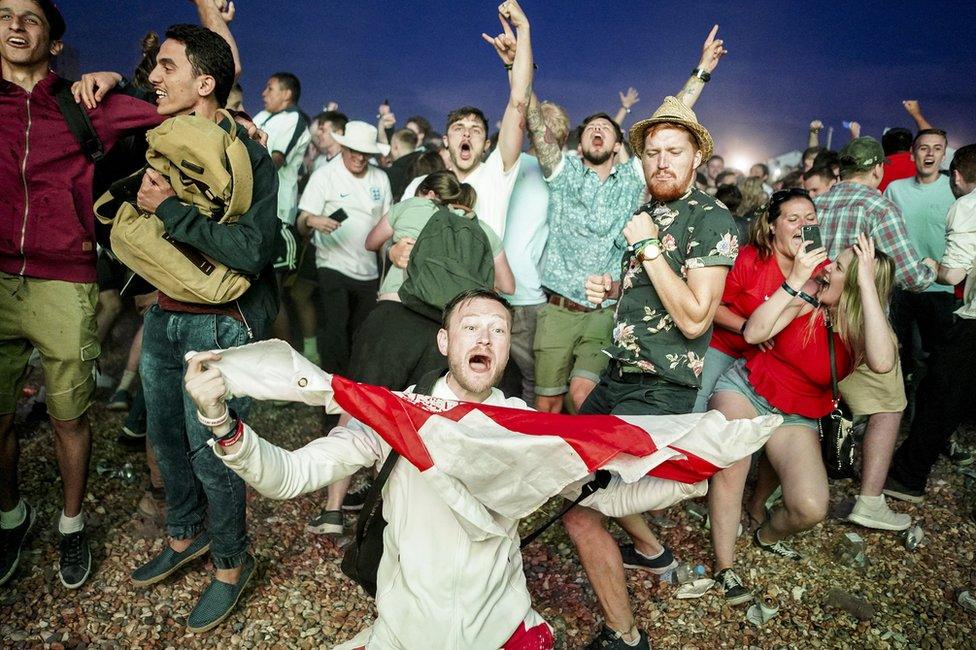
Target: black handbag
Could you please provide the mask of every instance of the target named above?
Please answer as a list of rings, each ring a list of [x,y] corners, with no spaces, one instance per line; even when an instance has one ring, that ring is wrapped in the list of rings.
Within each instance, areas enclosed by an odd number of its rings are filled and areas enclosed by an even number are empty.
[[[346,548],[340,568],[344,574],[359,585],[372,597],[376,597],[378,568],[383,552],[383,533],[387,523],[382,515],[382,489],[400,456],[397,452],[391,450],[377,476],[371,485],[364,500],[364,505],[359,515],[354,538]],[[442,372],[437,369],[424,376],[418,383],[414,390],[415,394],[430,395]]]
[[[851,419],[842,406],[838,384],[833,327],[828,320],[826,324],[828,343],[831,378],[832,398],[832,411],[818,420],[822,456],[828,477],[834,480],[858,478],[858,471],[855,462],[855,441]]]

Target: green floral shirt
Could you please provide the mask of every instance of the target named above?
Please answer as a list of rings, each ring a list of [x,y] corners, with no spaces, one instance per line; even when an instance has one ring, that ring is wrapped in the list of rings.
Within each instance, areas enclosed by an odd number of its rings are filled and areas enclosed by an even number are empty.
[[[642,265],[638,263],[633,252],[625,251],[622,262],[621,296],[616,306],[612,343],[605,353],[625,366],[625,371],[656,374],[674,383],[697,388],[700,384],[704,356],[709,344],[712,330],[691,341],[682,334],[665,308]],[[674,272],[686,279],[688,269],[716,266],[731,267],[738,253],[737,228],[731,215],[722,203],[694,187],[681,198],[666,204],[651,202],[640,208],[650,214],[658,226],[663,255]]]

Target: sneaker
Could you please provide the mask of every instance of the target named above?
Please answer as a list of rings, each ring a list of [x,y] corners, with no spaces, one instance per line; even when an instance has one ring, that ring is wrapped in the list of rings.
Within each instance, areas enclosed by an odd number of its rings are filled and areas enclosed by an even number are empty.
[[[918,490],[904,485],[889,475],[885,483],[883,494],[893,498],[912,503],[919,504],[924,502],[925,489]]]
[[[621,634],[604,626],[599,633],[583,650],[650,650],[650,644],[645,631],[639,630],[639,639],[637,645],[630,645],[622,638]]]
[[[341,510],[330,511],[323,509],[318,515],[310,520],[307,526],[307,530],[313,533],[319,534],[338,535],[342,534],[344,530],[343,517]]]
[[[131,576],[133,585],[137,587],[147,586],[161,581],[188,563],[206,554],[210,549],[210,534],[204,530],[193,541],[189,547],[181,552],[174,551],[167,542],[161,553],[136,569]]]
[[[70,589],[76,589],[82,586],[89,576],[91,567],[91,557],[86,528],[81,531],[60,535],[59,550],[60,557],[59,566],[59,577],[64,586]]]
[[[848,516],[847,520],[859,525],[869,528],[896,531],[905,530],[911,526],[912,518],[907,514],[894,512],[888,506],[883,496],[876,500],[863,498],[859,495],[855,501],[854,508]]]
[[[764,550],[784,558],[798,561],[802,559],[802,555],[781,541],[771,544],[761,541],[760,534],[761,528],[757,528],[754,533],[753,538],[755,545]]]
[[[669,549],[665,547],[661,554],[654,558],[649,558],[636,550],[634,544],[627,544],[619,546],[625,568],[647,570],[658,575],[662,575],[675,569],[678,565],[678,563]]]
[[[123,425],[121,428],[117,437],[117,442],[128,449],[133,450],[145,450],[146,440],[146,433],[133,430],[128,427]]]
[[[132,398],[128,391],[122,389],[118,389],[107,402],[106,408],[111,411],[126,411],[130,409]]]
[[[254,556],[248,553],[245,557],[240,576],[235,584],[226,583],[214,578],[203,593],[187,619],[187,630],[196,633],[205,632],[217,626],[229,616],[238,602],[243,591],[255,571],[256,563]]]
[[[727,603],[734,606],[746,603],[754,599],[753,594],[745,588],[739,576],[730,568],[726,568],[714,575],[714,579],[722,589]]]
[[[28,533],[32,527],[36,517],[36,511],[25,501],[26,515],[23,522],[14,529],[0,529],[0,585],[5,584],[14,574],[18,566],[22,547]]]
[[[343,511],[354,512],[362,510],[367,495],[373,482],[368,481],[355,491],[347,492],[341,507]]]
[[[974,461],[974,456],[972,452],[962,447],[954,441],[950,443],[948,451],[946,455],[952,463],[958,466],[965,467],[972,465]]]
[[[962,590],[957,592],[957,603],[964,609],[972,613],[976,613],[976,597],[969,590]]]

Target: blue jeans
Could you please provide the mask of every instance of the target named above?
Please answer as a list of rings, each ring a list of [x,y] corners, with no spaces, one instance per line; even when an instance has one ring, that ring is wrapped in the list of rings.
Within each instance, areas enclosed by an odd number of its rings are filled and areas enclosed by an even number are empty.
[[[147,411],[147,434],[156,454],[166,493],[168,534],[174,539],[193,539],[204,529],[204,520],[208,519],[211,538],[211,553],[215,567],[223,569],[237,567],[243,563],[249,543],[246,530],[245,483],[223,464],[208,447],[189,459],[188,453],[211,438],[211,431],[197,421],[196,406],[185,391],[183,383],[186,367],[184,357],[187,352],[239,346],[247,343],[247,331],[244,324],[229,316],[167,312],[154,304],[145,315],[140,370]],[[230,400],[229,405],[241,418],[246,417],[250,404],[249,397]]]
[[[709,400],[719,379],[737,359],[709,346],[704,359],[704,364],[701,379],[701,385],[696,398],[693,412],[699,413],[707,412]]]

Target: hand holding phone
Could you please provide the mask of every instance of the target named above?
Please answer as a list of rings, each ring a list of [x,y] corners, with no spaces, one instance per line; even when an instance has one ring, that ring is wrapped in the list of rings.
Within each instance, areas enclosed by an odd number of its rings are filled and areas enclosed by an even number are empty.
[[[801,236],[804,241],[810,241],[811,243],[807,248],[807,250],[812,250],[823,247],[821,231],[818,225],[808,225],[801,228]]]
[[[334,212],[327,216],[331,219],[339,223],[341,223],[347,219],[348,215],[343,208],[339,208]]]

